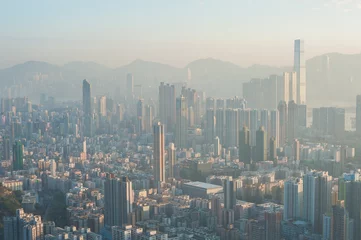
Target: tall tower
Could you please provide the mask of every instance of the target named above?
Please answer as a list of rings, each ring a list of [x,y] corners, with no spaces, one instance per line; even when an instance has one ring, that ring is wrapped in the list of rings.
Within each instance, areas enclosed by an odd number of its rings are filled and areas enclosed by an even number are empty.
[[[126,77],[126,87],[127,93],[126,91],[127,100],[129,101],[133,100],[134,96],[134,79],[132,74],[130,73],[128,73]]]
[[[159,88],[159,114],[160,120],[165,126],[167,132],[172,131],[174,129],[176,121],[176,99],[175,86],[173,85],[166,84],[163,82],[161,82]]]
[[[269,160],[275,162],[277,158],[277,154],[276,139],[273,137],[270,138],[269,151]]]
[[[213,140],[215,136],[215,124],[216,122],[214,112],[216,112],[212,109],[207,109],[206,112],[206,129],[205,133],[206,141],[207,143],[211,143]]]
[[[106,96],[101,96],[99,99],[98,103],[98,107],[99,115],[103,117],[106,117],[107,115],[107,101]]]
[[[168,177],[170,178],[174,178],[174,169],[176,154],[174,143],[169,143],[168,151],[167,153],[169,168],[169,172]]]
[[[13,146],[13,170],[17,171],[18,170],[23,170],[23,144],[19,141],[15,141],[14,145]]]
[[[237,191],[235,182],[233,181],[232,177],[229,177],[224,180],[223,181],[224,202],[224,204],[225,209],[233,209],[233,208],[236,204],[236,191]]]
[[[297,74],[297,104],[306,104],[306,64],[304,54],[304,41],[299,39],[294,41],[294,70]]]
[[[298,129],[298,106],[294,101],[290,101],[288,105],[288,131],[287,138],[289,142],[293,141],[293,139],[297,137]]]
[[[237,136],[239,123],[238,118],[238,111],[234,109],[228,109],[227,108],[226,113],[225,117],[226,121],[225,127],[226,125],[225,143],[226,147],[233,147],[238,145],[238,140]]]
[[[250,144],[252,147],[256,146],[256,133],[259,127],[260,127],[259,120],[259,111],[256,109],[254,109],[250,111],[250,127],[249,125],[250,131]]]
[[[297,219],[301,218],[303,210],[302,208],[303,204],[303,180],[301,179],[293,179],[285,182],[284,187],[284,214],[283,218],[284,220],[293,219]]]
[[[153,136],[154,134],[153,149],[154,169],[154,174],[156,183],[165,181],[165,163],[164,152],[165,148],[164,135],[164,125],[163,125],[159,122],[153,126]]]
[[[89,82],[85,79],[83,81],[83,119],[84,117],[83,122],[84,122],[83,131],[84,136],[89,137],[93,136],[92,135],[92,115],[91,96],[91,86]]]
[[[359,135],[361,135],[361,95],[357,95],[356,100],[356,133]]]
[[[331,197],[332,181],[332,177],[328,176],[328,172],[322,172],[312,171],[303,176],[303,218],[311,223],[313,232],[318,233],[322,232],[323,219],[323,215],[328,212],[331,208]]]
[[[4,137],[3,140],[3,145],[2,143],[3,147],[2,145],[3,149],[1,150],[3,150],[2,157],[3,160],[10,160],[10,141],[9,137]]]
[[[215,137],[213,141],[214,149],[214,155],[216,156],[220,156],[221,152],[221,146],[219,137],[217,137],[219,136]]]
[[[270,114],[270,131],[269,129],[270,137],[276,138],[275,139],[275,147],[278,148],[279,146],[279,137],[280,133],[279,128],[279,111],[277,110],[272,110]]]
[[[249,130],[245,125],[239,133],[239,160],[245,164],[251,164],[251,155],[250,136],[250,132]]]
[[[183,96],[181,95],[176,101],[176,126],[175,143],[177,148],[187,148],[188,136],[188,114],[187,99]]]
[[[132,212],[132,207],[134,200],[134,194],[132,188],[132,182],[126,177],[119,178],[115,178],[113,175],[109,175],[106,180],[104,186],[104,196],[105,202],[104,207],[105,207],[104,211],[105,219],[105,224],[109,226],[120,226],[130,223],[130,215]]]
[[[144,101],[143,99],[139,99],[137,103],[137,131],[138,133],[142,133],[144,130],[144,122],[145,110]]]
[[[225,130],[225,113],[223,108],[216,110],[216,122],[215,126],[216,136],[218,136],[222,145],[225,143],[224,136],[225,138],[224,128]]]
[[[267,148],[268,144],[267,139],[267,134],[263,126],[262,125],[256,133],[256,156],[255,160],[258,161],[266,161],[267,159]]]
[[[293,152],[294,160],[296,161],[300,160],[300,142],[296,139],[294,139],[293,144]]]

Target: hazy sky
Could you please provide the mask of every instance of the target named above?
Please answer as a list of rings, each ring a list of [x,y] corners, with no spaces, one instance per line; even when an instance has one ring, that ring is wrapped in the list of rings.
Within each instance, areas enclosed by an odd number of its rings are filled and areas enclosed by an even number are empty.
[[[361,52],[361,0],[142,0],[117,1],[109,0],[64,0],[60,1],[44,0],[0,0],[0,68],[30,60],[37,60],[60,64],[75,60],[94,61],[112,67],[124,65],[138,58],[146,60],[160,62],[182,67],[191,61],[201,58],[212,57],[233,62],[242,66],[247,66],[255,63],[273,65],[292,65],[293,39],[304,38],[306,45],[306,58],[329,52],[357,53]]]

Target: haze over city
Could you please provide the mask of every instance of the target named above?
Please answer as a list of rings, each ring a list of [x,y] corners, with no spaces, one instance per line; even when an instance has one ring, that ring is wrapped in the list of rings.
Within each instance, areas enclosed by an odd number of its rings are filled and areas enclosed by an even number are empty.
[[[79,1],[5,1],[0,6],[0,240],[353,240],[361,240],[361,35],[359,31],[361,20],[361,0],[251,0],[225,1],[205,0]]]

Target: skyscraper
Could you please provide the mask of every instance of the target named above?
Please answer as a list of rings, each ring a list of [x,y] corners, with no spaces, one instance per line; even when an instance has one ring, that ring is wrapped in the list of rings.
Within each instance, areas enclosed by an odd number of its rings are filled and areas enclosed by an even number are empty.
[[[256,109],[254,109],[250,111],[250,124],[249,129],[250,127],[250,144],[252,147],[256,146],[256,133],[260,126],[259,117],[259,111]]]
[[[100,98],[99,96],[98,107],[99,115],[103,117],[106,117],[107,115],[107,101],[106,96],[101,96]]]
[[[255,160],[258,161],[266,161],[267,159],[267,148],[268,144],[267,139],[267,134],[264,129],[262,125],[256,133],[256,155]]]
[[[160,120],[165,126],[167,132],[173,131],[174,128],[176,123],[176,99],[175,86],[173,85],[166,84],[163,82],[161,82],[159,88],[159,114]]]
[[[92,115],[91,96],[91,86],[89,82],[85,79],[83,81],[83,123],[84,121],[83,132],[84,136],[91,137],[92,135]]]
[[[289,142],[292,142],[295,137],[296,139],[298,132],[298,106],[294,101],[290,101],[288,105],[288,120],[287,125],[288,123],[288,133],[287,138]]]
[[[169,143],[168,151],[167,153],[169,168],[169,172],[168,177],[170,178],[174,178],[174,170],[176,154],[175,149],[174,143]]]
[[[138,133],[142,133],[144,130],[144,122],[145,110],[144,101],[143,99],[139,99],[137,103],[137,131]]]
[[[164,125],[163,125],[159,122],[153,126],[153,136],[154,134],[153,149],[154,169],[154,175],[156,183],[165,181],[165,163],[164,152],[165,148],[164,133]]]
[[[345,207],[349,214],[349,217],[353,219],[354,220],[354,224],[353,239],[361,239],[361,228],[359,227],[361,223],[361,181],[349,181],[345,183],[345,188],[346,192],[345,197]]]
[[[127,93],[126,91],[127,100],[129,101],[133,100],[134,96],[134,79],[132,74],[130,73],[128,73],[126,77],[126,89]]]
[[[9,137],[3,137],[2,150],[2,159],[5,160],[10,160],[10,141]]]
[[[216,122],[215,126],[216,136],[218,136],[222,145],[225,143],[224,136],[225,138],[225,131],[224,133],[225,125],[225,113],[223,108],[221,108],[216,110]]]
[[[130,217],[132,210],[134,199],[134,194],[132,188],[132,182],[126,177],[119,178],[115,178],[113,175],[109,175],[106,180],[104,186],[104,198],[105,202],[104,206],[105,224],[109,226],[121,226],[124,224],[130,223]]]
[[[216,156],[220,156],[221,152],[221,146],[219,137],[217,137],[219,136],[215,137],[213,141],[214,149],[214,155]]]
[[[312,224],[312,229],[314,233],[322,233],[323,220],[323,216],[327,211],[331,210],[331,199],[332,177],[326,172],[322,172],[312,171],[303,176],[303,218],[308,221]]]
[[[216,112],[212,109],[207,109],[206,112],[206,121],[205,138],[207,143],[212,143],[213,140],[215,136],[215,125],[216,121],[214,112],[215,113]]]
[[[273,137],[270,138],[269,151],[269,159],[270,161],[274,161],[275,162],[277,158],[277,154],[276,139]]]
[[[23,170],[23,144],[19,141],[15,141],[14,145],[13,146],[13,170],[15,171],[19,170]]]
[[[356,133],[359,135],[361,135],[361,95],[357,95],[356,100]]]
[[[249,129],[245,126],[244,125],[242,129],[239,133],[239,160],[245,164],[251,164],[251,154],[250,137],[250,133]]]
[[[181,95],[176,101],[176,124],[175,139],[175,143],[176,147],[180,149],[183,148],[187,148],[188,139],[188,112],[187,99],[183,96]]]
[[[227,178],[223,180],[223,184],[224,200],[224,208],[227,209],[233,209],[233,208],[236,204],[236,193],[237,189],[236,188],[236,184],[233,180],[232,177],[227,177]]]
[[[282,216],[282,212],[278,210],[269,210],[264,213],[265,215],[265,240],[277,240],[281,239],[281,226]]]
[[[225,146],[228,147],[233,147],[238,145],[238,140],[237,136],[239,123],[238,118],[238,111],[234,109],[227,109],[225,115],[226,120],[225,129],[226,129],[225,134]]]
[[[300,160],[300,144],[298,140],[296,139],[294,139],[293,144],[293,152],[294,160],[296,161]]]
[[[335,204],[332,208],[333,216],[333,227],[332,225],[333,234],[332,232],[333,239],[341,240],[354,239],[349,236],[350,234],[348,230],[351,222],[351,225],[353,220],[350,219],[348,211],[340,203],[336,205]]]
[[[284,214],[283,218],[284,220],[293,219],[298,219],[302,217],[303,207],[303,180],[301,179],[293,179],[286,181],[284,185]]]
[[[306,64],[304,54],[304,41],[299,39],[294,41],[294,70],[297,74],[297,99],[296,103],[299,104],[306,104]]]

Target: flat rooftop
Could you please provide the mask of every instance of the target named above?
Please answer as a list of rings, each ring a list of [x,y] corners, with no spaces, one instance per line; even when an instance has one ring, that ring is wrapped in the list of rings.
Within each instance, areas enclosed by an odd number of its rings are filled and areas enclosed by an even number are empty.
[[[206,189],[217,189],[222,188],[223,190],[222,186],[211,184],[203,182],[195,181],[197,182],[192,182],[184,183],[184,185],[188,185],[189,186],[201,188]]]

